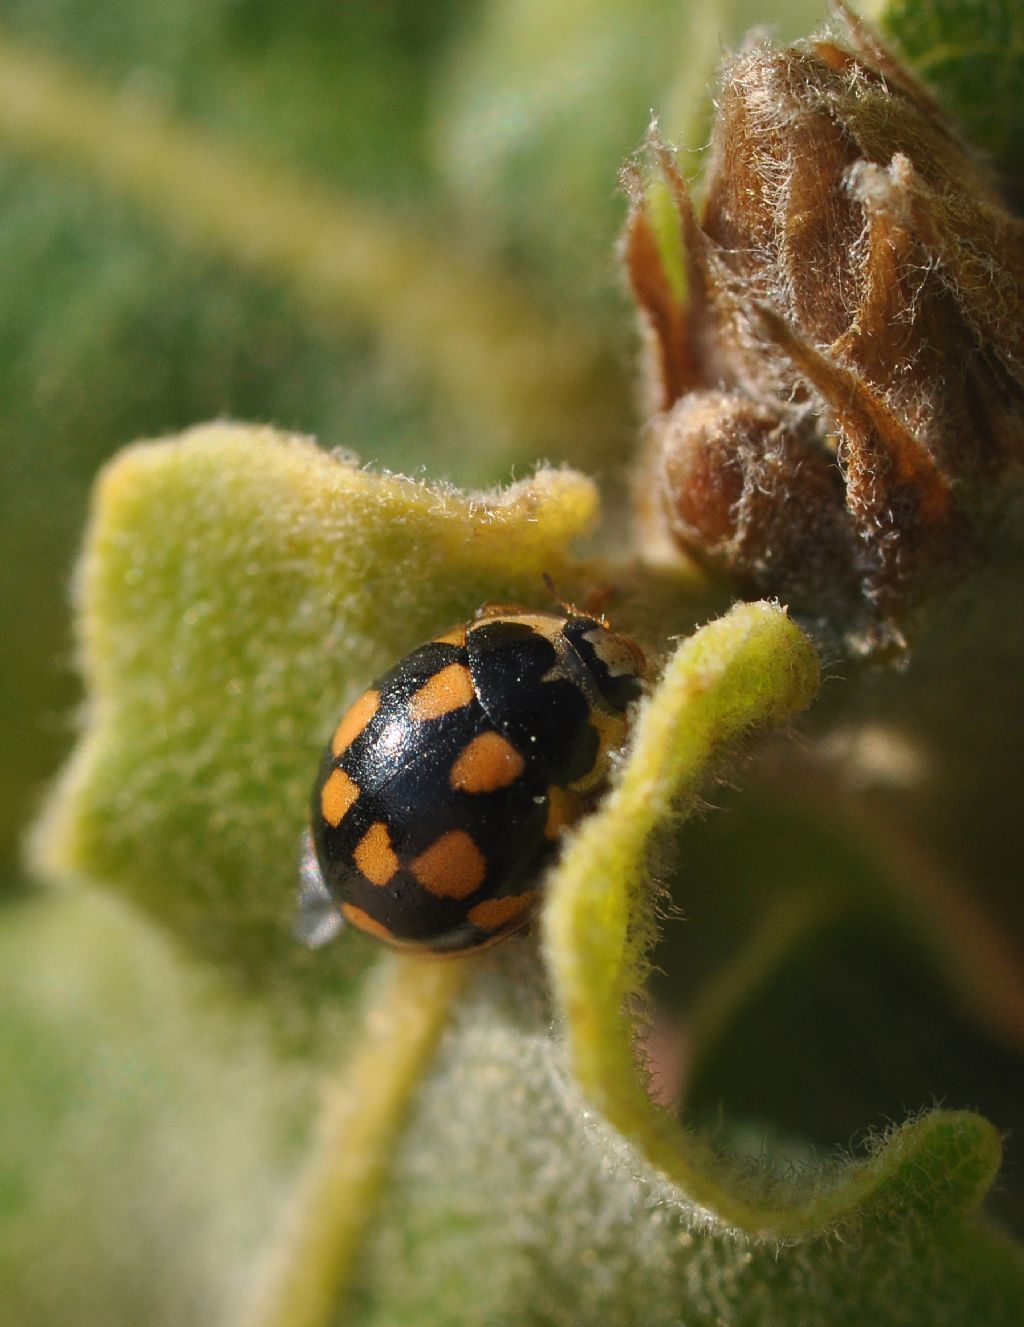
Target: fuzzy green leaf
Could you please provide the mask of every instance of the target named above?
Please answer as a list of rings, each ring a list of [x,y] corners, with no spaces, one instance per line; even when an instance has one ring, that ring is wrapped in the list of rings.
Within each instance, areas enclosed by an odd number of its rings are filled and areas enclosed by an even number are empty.
[[[463,498],[453,491],[368,473],[303,441],[260,429],[215,424],[176,440],[136,447],[119,456],[102,475],[77,585],[82,664],[91,695],[86,735],[34,835],[34,860],[49,875],[82,877],[115,886],[196,946],[237,968],[249,986],[347,984],[368,951],[353,946],[339,963],[315,963],[291,935],[298,846],[320,750],[342,711],[382,668],[431,634],[465,618],[484,599],[538,598],[545,572],[568,584],[567,543],[591,524],[597,498],[590,482],[569,471],[546,471],[489,500]]]
[[[825,1322],[895,1325],[923,1307],[933,1321],[1011,1323],[1024,1294],[1019,1258],[977,1223],[976,1211],[1000,1160],[998,1135],[970,1113],[932,1113],[896,1131],[865,1158],[786,1173],[729,1159],[647,1101],[632,1062],[633,1026],[621,1011],[641,979],[651,900],[646,869],[651,842],[695,796],[709,770],[746,730],[784,721],[809,699],[818,681],[815,653],[780,608],[743,604],[678,648],[640,716],[633,746],[603,807],[579,828],[552,877],[544,946],[552,976],[550,989],[528,937],[467,965],[386,962],[365,990],[362,1015],[351,1012],[372,945],[351,934],[330,951],[308,956],[289,936],[295,850],[320,744],[344,705],[382,665],[487,598],[537,597],[543,571],[571,587],[580,575],[567,550],[596,512],[593,485],[571,472],[544,471],[503,495],[476,498],[367,472],[273,431],[220,425],[124,452],[101,479],[78,584],[82,664],[92,692],[84,739],[35,834],[36,859],[51,872],[113,886],[272,1004],[301,991],[317,1016],[293,1016],[308,1031],[345,1007],[349,1048],[291,1205],[265,1222],[261,1268],[237,1294],[253,1323],[476,1322],[576,1320],[633,1321],[641,1285],[645,1324],[677,1320],[684,1299],[701,1323],[728,1312],[736,1323],[776,1323],[812,1303]],[[457,1017],[434,1071],[422,1077],[448,1001],[461,986]],[[896,1279],[879,1293],[882,1267]],[[237,1200],[228,1183],[218,1203]]]
[[[293,1175],[316,1113],[316,1083],[307,1065],[282,1060],[259,1020],[241,1015],[216,979],[198,973],[152,925],[110,894],[80,891],[7,903],[0,911],[0,1203],[0,1321],[43,1327],[167,1327],[186,1322],[207,1327],[227,1320]]]
[[[566,1016],[569,1055],[581,1088],[649,1161],[676,1182],[685,1198],[712,1210],[725,1222],[759,1235],[816,1234],[869,1210],[905,1213],[915,1205],[953,1211],[974,1209],[989,1186],[1001,1151],[995,1131],[978,1117],[933,1115],[899,1135],[868,1164],[827,1175],[810,1173],[780,1190],[777,1178],[766,1173],[743,1176],[651,1103],[632,1065],[631,1033],[624,1012],[630,997],[638,997],[652,899],[647,870],[650,838],[670,822],[673,804],[691,804],[720,748],[750,729],[781,722],[806,705],[819,685],[815,651],[781,610],[766,604],[747,604],[704,628],[679,649],[638,724],[633,748],[613,791],[574,837],[550,883],[550,901],[545,914],[547,950],[556,996]],[[907,1176],[916,1170],[922,1181],[907,1192]]]
[[[466,1327],[596,1322],[612,1327],[669,1327],[682,1321],[697,1327],[775,1327],[782,1322],[832,1327],[1014,1327],[1024,1309],[1024,1261],[1018,1251],[962,1211],[962,1201],[979,1193],[979,1172],[956,1180],[963,1161],[990,1175],[999,1144],[991,1128],[972,1116],[933,1117],[896,1134],[867,1167],[850,1167],[846,1183],[860,1184],[862,1168],[873,1172],[883,1204],[856,1208],[830,1233],[796,1241],[753,1240],[714,1220],[608,1125],[579,1092],[561,1044],[550,1035],[549,1012],[530,953],[507,945],[463,1000],[437,1066],[417,1100],[413,1121],[395,1157],[392,1182],[373,1223],[353,1292],[354,1311],[333,1320],[336,1327],[379,1327],[396,1321]],[[813,1182],[805,1158],[801,1181]]]

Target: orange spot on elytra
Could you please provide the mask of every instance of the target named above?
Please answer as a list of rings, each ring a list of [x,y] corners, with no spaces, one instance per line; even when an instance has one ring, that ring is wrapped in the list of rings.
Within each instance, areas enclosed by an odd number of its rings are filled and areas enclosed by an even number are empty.
[[[337,827],[349,809],[357,799],[360,791],[358,785],[342,769],[334,769],[321,790],[320,802],[321,810],[324,820],[333,827]]]
[[[579,818],[583,809],[583,800],[572,792],[556,785],[551,785],[548,789],[548,814],[544,829],[545,837],[552,840],[557,838],[565,829]]]
[[[508,786],[518,778],[525,767],[524,759],[512,744],[497,732],[487,731],[471,740],[456,759],[450,773],[450,783],[453,789],[470,793],[486,793]]]
[[[468,922],[487,930],[494,930],[519,921],[525,921],[538,896],[537,891],[529,891],[522,894],[484,901],[471,908],[467,915]]]
[[[371,917],[362,909],[352,904],[346,902],[341,904],[340,910],[344,917],[354,926],[380,939],[387,941],[393,941],[394,937],[392,932],[385,926]]]
[[[399,869],[399,862],[392,848],[388,829],[384,823],[378,821],[371,825],[354,849],[353,856],[357,867],[370,882],[378,886],[386,886]]]
[[[354,703],[342,718],[332,738],[331,747],[332,753],[336,758],[341,756],[344,752],[366,727],[378,709],[380,698],[379,692],[369,689]]]
[[[462,899],[475,892],[485,878],[487,867],[486,860],[471,836],[463,830],[451,830],[442,835],[411,864],[412,873],[421,885],[435,895]]]
[[[475,694],[471,675],[467,666],[459,663],[453,663],[439,670],[412,695],[410,702],[410,713],[415,720],[427,720],[439,717],[469,703]]]

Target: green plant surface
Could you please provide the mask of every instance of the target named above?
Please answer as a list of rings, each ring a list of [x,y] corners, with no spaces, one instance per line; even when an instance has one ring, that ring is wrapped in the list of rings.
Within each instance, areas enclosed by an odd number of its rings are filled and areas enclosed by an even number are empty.
[[[815,1302],[861,1295],[835,1268],[828,1236],[900,1248],[907,1297],[935,1294],[938,1309],[952,1292],[933,1261],[950,1259],[949,1282],[968,1303],[983,1295],[1007,1313],[1020,1289],[1007,1256],[975,1218],[1002,1154],[996,1130],[968,1112],[935,1112],[905,1125],[847,1164],[812,1160],[791,1174],[766,1163],[752,1167],[651,1104],[635,1068],[630,997],[642,980],[657,896],[648,873],[652,845],[693,801],[728,748],[751,729],[781,723],[808,703],[818,685],[818,660],[805,637],[776,606],[740,605],[670,653],[609,798],[570,841],[549,882],[542,954],[552,982],[547,996],[531,941],[515,941],[511,957],[440,966],[409,958],[389,960],[363,985],[373,945],[351,936],[333,952],[306,953],[290,939],[291,879],[308,778],[323,734],[366,676],[491,593],[531,598],[544,570],[570,585],[586,574],[568,546],[596,517],[594,486],[570,471],[543,471],[504,494],[474,497],[369,472],[272,431],[222,425],[130,449],[109,466],[99,485],[77,589],[83,665],[92,696],[83,742],[35,831],[36,864],[47,874],[102,882],[141,906],[247,995],[245,1006],[271,1004],[276,1027],[320,1030],[314,1054],[332,1084],[315,1142],[285,1213],[269,1224],[260,1270],[241,1306],[247,1323],[301,1327],[334,1321],[336,1303],[381,1303],[382,1320],[408,1310],[390,1301],[394,1277],[368,1278],[361,1248],[414,1236],[424,1209],[452,1213],[431,1223],[480,1263],[456,1214],[469,1199],[462,1167],[451,1167],[452,1188],[432,1170],[433,1205],[389,1207],[391,1181],[401,1187],[423,1162],[400,1159],[405,1114],[426,1111],[416,1084],[453,998],[461,1012],[424,1091],[471,1094],[457,1121],[467,1159],[480,1147],[532,1158],[515,1187],[536,1189],[535,1166],[554,1180],[567,1158],[566,1130],[581,1126],[574,1165],[617,1189],[619,1172],[600,1157],[632,1154],[643,1184],[683,1214],[674,1232],[637,1225],[637,1241],[698,1248],[709,1295],[751,1239],[767,1243],[799,1283],[812,1274]],[[507,1045],[516,1071],[506,1101],[558,1098],[563,1118],[538,1136],[531,1112],[495,1108],[500,1070],[467,1068],[460,1057],[482,1037],[488,1046]],[[556,1203],[545,1239],[553,1250],[580,1240]],[[461,1270],[435,1247],[428,1255],[436,1294]],[[680,1271],[673,1260],[660,1297],[650,1291],[651,1314],[665,1313]],[[979,1278],[962,1276],[962,1242],[975,1239]],[[566,1289],[565,1314],[592,1293],[584,1282]],[[509,1003],[523,1006],[502,1035],[493,1020]],[[940,1255],[925,1230],[959,1232]],[[762,1311],[796,1291],[783,1276]],[[434,1139],[420,1144],[432,1167],[445,1152]]]
[[[59,1324],[225,1322],[283,1196],[291,1187],[316,1112],[316,1084],[306,1065],[280,1060],[258,1020],[242,1015],[211,969],[201,973],[135,911],[108,893],[78,892],[7,903],[0,928],[0,1045],[6,1070],[0,1078],[0,1271],[4,1321],[54,1327]]]
[[[693,571],[638,557],[625,521],[638,428],[633,331],[613,252],[628,204],[615,175],[656,115],[689,177],[700,176],[715,65],[750,23],[806,33],[822,16],[808,0],[690,7],[578,0],[556,12],[531,0],[382,0],[371,5],[12,0],[0,30],[0,590],[6,633],[0,664],[0,1320],[30,1327],[363,1327],[591,1323],[710,1327],[1012,1327],[1024,1320],[1019,1075],[1024,1033],[1019,877],[1020,517],[1010,511],[999,551],[935,612],[906,673],[866,673],[815,648],[778,603],[737,605]],[[405,650],[494,599],[550,604],[545,574],[564,597],[607,594],[607,614],[649,652],[652,683],[606,802],[568,839],[534,932],[459,964],[390,956],[356,933],[314,952],[293,939],[298,850],[319,751],[345,705]],[[1016,9],[904,0],[875,11],[890,36],[1006,172],[1018,172]]]
[[[319,964],[291,937],[292,885],[317,757],[339,716],[372,676],[428,636],[462,620],[484,601],[536,598],[545,573],[572,584],[567,542],[593,524],[597,499],[593,483],[569,471],[546,470],[491,500],[465,498],[450,489],[370,473],[303,440],[240,426],[212,425],[177,440],[131,449],[112,462],[99,483],[86,553],[78,574],[81,659],[92,697],[88,733],[34,833],[35,859],[44,873],[73,874],[120,887],[158,919],[225,962],[231,953],[242,981],[265,989],[351,982],[345,964],[364,962],[365,949],[348,946],[342,964]]]
[[[1024,74],[1024,15],[1015,0],[985,0],[985,4],[964,0],[873,0],[863,8],[875,19],[915,70],[959,121],[971,141],[993,158],[1012,188],[1019,181],[1024,162],[1021,145],[1024,134],[1024,120],[1020,92]]]
[[[887,1217],[869,1208],[833,1234],[793,1243],[754,1240],[719,1224],[655,1169],[582,1099],[561,1046],[547,1033],[545,1002],[532,986],[530,961],[509,954],[502,971],[477,982],[472,1000],[461,1004],[435,1071],[420,1096],[356,1282],[356,1313],[336,1321],[369,1324],[403,1321],[454,1324],[607,1322],[613,1324],[732,1323],[762,1327],[781,1322],[848,1327],[870,1323],[1015,1323],[1022,1311],[1021,1254],[1002,1237],[955,1213],[974,1181],[957,1195],[945,1188],[941,1214],[922,1201],[932,1177],[963,1159],[969,1171],[996,1141],[975,1132],[976,1122],[953,1117],[890,1139],[887,1162],[894,1206]]]

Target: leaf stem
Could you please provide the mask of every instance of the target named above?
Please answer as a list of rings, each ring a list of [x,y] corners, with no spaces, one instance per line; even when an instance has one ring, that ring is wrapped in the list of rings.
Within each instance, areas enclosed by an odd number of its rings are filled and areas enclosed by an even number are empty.
[[[362,1028],[352,1052],[326,1094],[317,1140],[298,1183],[278,1239],[258,1276],[250,1306],[243,1318],[248,1327],[321,1327],[334,1321],[356,1265],[356,1257],[415,1085],[436,1045],[452,999],[475,966],[473,959],[449,962],[405,956],[385,959],[366,1004]]]

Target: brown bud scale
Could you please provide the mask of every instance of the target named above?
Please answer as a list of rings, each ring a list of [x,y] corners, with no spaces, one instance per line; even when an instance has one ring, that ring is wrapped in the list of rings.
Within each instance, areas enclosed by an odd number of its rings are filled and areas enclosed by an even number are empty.
[[[1008,211],[988,170],[971,152],[931,97],[858,20],[841,8],[846,42],[826,37],[780,49],[758,40],[726,65],[699,213],[668,150],[653,142],[655,164],[675,196],[686,274],[685,299],[672,295],[640,189],[636,188],[625,254],[634,292],[646,321],[656,409],[643,476],[646,517],[658,520],[683,552],[729,572],[742,593],[778,594],[862,651],[901,641],[928,592],[979,547],[996,501],[1024,457],[1024,223]]]

